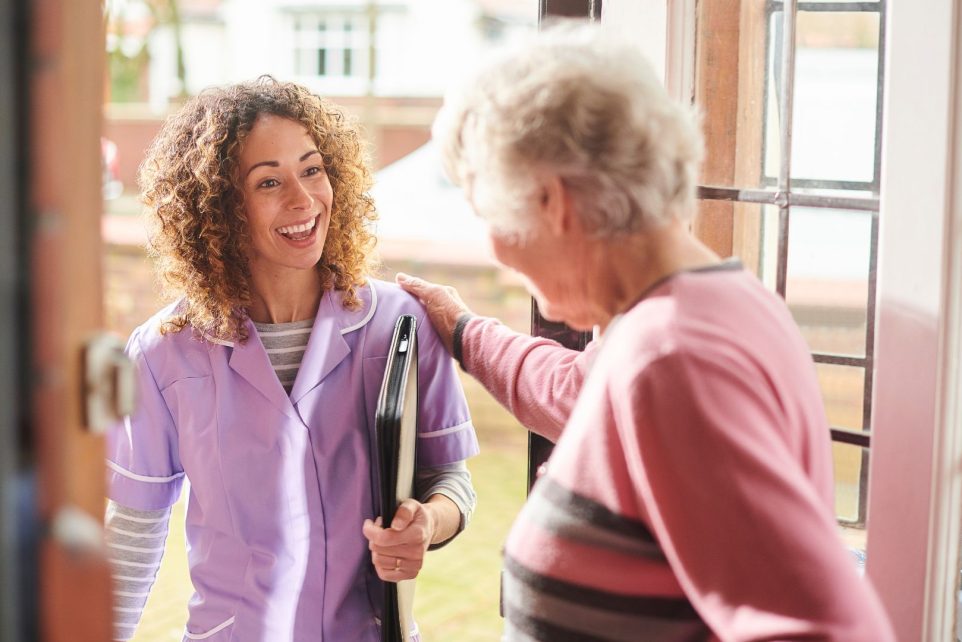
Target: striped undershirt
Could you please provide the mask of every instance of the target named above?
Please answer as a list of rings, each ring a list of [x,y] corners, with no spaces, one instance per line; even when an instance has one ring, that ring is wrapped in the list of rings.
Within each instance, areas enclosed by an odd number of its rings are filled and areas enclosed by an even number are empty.
[[[140,511],[124,507],[109,501],[105,517],[105,541],[112,571],[113,587],[113,610],[114,640],[125,641],[132,637],[141,617],[148,595],[155,580],[163,554],[169,527],[170,509]]]
[[[314,323],[314,318],[306,320],[284,323],[263,323],[253,322],[272,365],[285,391],[290,394],[306,349]]]

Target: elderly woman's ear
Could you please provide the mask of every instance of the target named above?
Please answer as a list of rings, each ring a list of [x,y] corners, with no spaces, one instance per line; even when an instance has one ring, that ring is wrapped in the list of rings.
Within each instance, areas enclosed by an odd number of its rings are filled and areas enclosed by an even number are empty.
[[[575,203],[570,190],[560,176],[553,174],[540,177],[541,188],[539,203],[539,219],[544,228],[556,235],[570,233],[573,229],[580,228],[580,222],[575,211]]]

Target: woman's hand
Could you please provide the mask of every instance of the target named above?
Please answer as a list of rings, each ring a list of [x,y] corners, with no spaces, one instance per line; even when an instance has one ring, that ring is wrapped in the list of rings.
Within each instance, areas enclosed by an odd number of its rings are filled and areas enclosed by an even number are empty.
[[[376,521],[365,520],[362,531],[369,542],[369,548],[372,553],[372,562],[380,578],[385,581],[396,582],[416,577],[422,566],[425,553],[437,529],[436,519],[431,509],[413,499],[407,499],[401,503],[395,514],[390,527],[386,529],[381,527],[382,520],[379,516]]]
[[[448,352],[453,354],[452,345],[455,326],[460,317],[471,312],[460,297],[456,289],[450,286],[439,285],[402,273],[398,273],[395,280],[402,288],[415,297],[425,306],[431,323],[435,329]]]

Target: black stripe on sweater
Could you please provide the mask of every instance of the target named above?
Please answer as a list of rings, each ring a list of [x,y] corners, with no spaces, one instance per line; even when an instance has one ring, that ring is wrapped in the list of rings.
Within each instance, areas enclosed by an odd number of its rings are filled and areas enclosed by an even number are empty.
[[[504,569],[519,581],[536,591],[591,608],[626,614],[673,620],[700,620],[700,616],[686,597],[675,598],[648,596],[631,596],[585,587],[542,575],[528,569],[506,554],[504,558]]]
[[[653,543],[658,543],[656,539],[644,522],[631,519],[612,511],[605,506],[589,498],[569,490],[560,485],[549,477],[545,477],[538,481],[537,492],[542,493],[547,500],[578,518],[599,527],[627,537]]]

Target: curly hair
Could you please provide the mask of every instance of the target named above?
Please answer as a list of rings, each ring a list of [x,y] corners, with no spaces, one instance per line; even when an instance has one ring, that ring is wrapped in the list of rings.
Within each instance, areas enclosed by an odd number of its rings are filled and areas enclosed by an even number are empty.
[[[316,266],[324,288],[344,291],[344,307],[355,310],[360,304],[356,290],[374,270],[372,224],[377,214],[368,192],[373,181],[356,123],[333,104],[314,95],[302,86],[265,76],[254,81],[208,89],[188,101],[180,111],[167,120],[150,146],[138,175],[149,228],[148,247],[166,294],[183,299],[175,314],[162,323],[162,332],[180,331],[188,325],[214,339],[246,341],[246,321],[252,300],[248,250],[251,238],[238,176],[239,149],[262,113],[290,119],[303,125],[319,149],[334,193],[331,218],[321,259]]]

